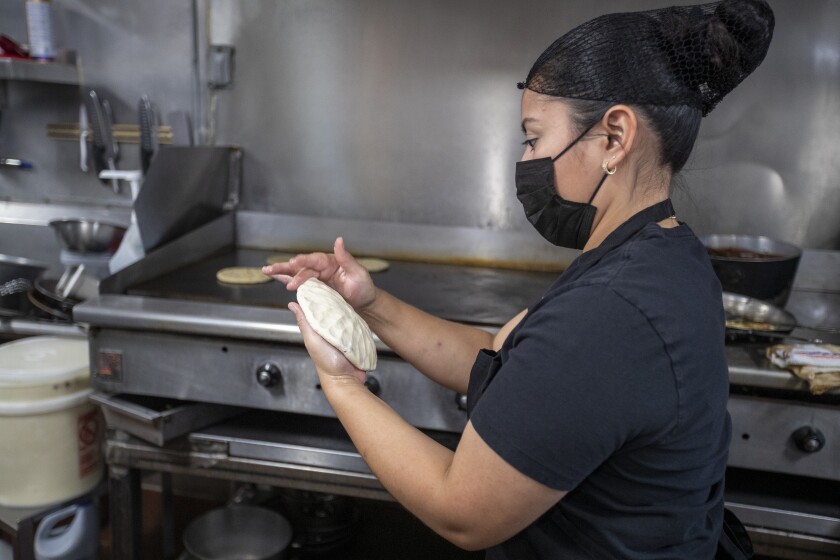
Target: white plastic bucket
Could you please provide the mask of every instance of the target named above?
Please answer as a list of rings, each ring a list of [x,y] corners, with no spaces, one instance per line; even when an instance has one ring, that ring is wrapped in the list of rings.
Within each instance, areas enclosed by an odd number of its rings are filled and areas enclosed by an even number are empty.
[[[0,504],[15,507],[27,507],[47,505],[79,496],[92,489],[102,477],[103,469],[100,445],[104,425],[98,409],[87,401],[90,393],[88,345],[85,339],[50,337],[31,337],[0,345]]]

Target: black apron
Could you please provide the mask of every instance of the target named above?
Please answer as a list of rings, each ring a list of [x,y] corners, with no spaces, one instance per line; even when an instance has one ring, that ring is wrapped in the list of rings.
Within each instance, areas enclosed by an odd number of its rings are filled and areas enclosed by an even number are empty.
[[[549,291],[577,280],[585,272],[600,261],[607,253],[620,246],[640,232],[647,224],[664,220],[675,215],[674,209],[670,199],[666,199],[639,212],[626,221],[607,237],[599,247],[581,255],[562,274]],[[480,399],[503,365],[501,357],[497,352],[483,348],[478,354],[470,373],[467,395],[467,412],[470,417]],[[745,560],[752,557],[752,547],[748,535],[732,512],[725,510],[724,525],[719,541],[716,560]],[[488,550],[486,560],[507,559],[525,560],[538,557],[527,539],[527,529],[503,543]],[[513,338],[516,331],[527,319],[527,315],[508,336],[503,345],[508,345]],[[536,310],[544,299],[528,310],[529,314]]]
[[[600,261],[602,257],[634,236],[649,223],[661,221],[674,215],[674,209],[669,198],[639,212],[630,218],[609,235],[600,246],[586,253],[581,254],[561,275],[549,291],[552,291],[579,278],[583,273]],[[470,373],[467,396],[467,411],[470,416],[486,390],[495,377],[502,365],[501,359],[497,352],[483,348],[479,353]],[[512,339],[515,330],[508,335],[505,345]],[[541,305],[538,303],[528,311],[531,313]],[[527,319],[527,314],[518,327]]]

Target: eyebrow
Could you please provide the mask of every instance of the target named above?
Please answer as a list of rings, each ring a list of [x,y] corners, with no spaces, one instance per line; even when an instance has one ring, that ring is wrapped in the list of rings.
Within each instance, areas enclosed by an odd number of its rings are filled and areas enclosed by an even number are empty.
[[[527,133],[526,130],[526,123],[532,122],[536,122],[539,120],[533,117],[527,117],[521,121],[521,126],[523,134]]]

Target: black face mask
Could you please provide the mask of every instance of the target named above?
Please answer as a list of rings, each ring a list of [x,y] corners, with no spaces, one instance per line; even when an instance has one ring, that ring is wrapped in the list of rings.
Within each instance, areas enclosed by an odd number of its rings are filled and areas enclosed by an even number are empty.
[[[527,219],[544,238],[555,245],[575,249],[583,249],[591,234],[592,226],[597,209],[591,202],[609,174],[604,175],[587,203],[576,202],[565,200],[556,193],[554,181],[554,170],[553,163],[575,145],[591,129],[587,129],[558,155],[553,158],[546,157],[534,160],[517,162],[515,179],[517,196],[524,208]]]

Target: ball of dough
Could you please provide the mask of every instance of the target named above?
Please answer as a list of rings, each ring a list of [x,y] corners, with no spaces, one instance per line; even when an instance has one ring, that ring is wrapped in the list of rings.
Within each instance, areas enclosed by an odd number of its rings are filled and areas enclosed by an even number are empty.
[[[354,366],[364,371],[374,371],[377,364],[376,348],[371,330],[367,324],[343,298],[340,294],[316,278],[310,278],[297,289],[297,300],[307,320],[314,330],[328,342],[343,353]]]
[[[271,278],[262,273],[261,269],[256,267],[230,267],[219,270],[216,274],[217,281],[229,284],[244,285],[248,285],[259,284],[271,281]]]

